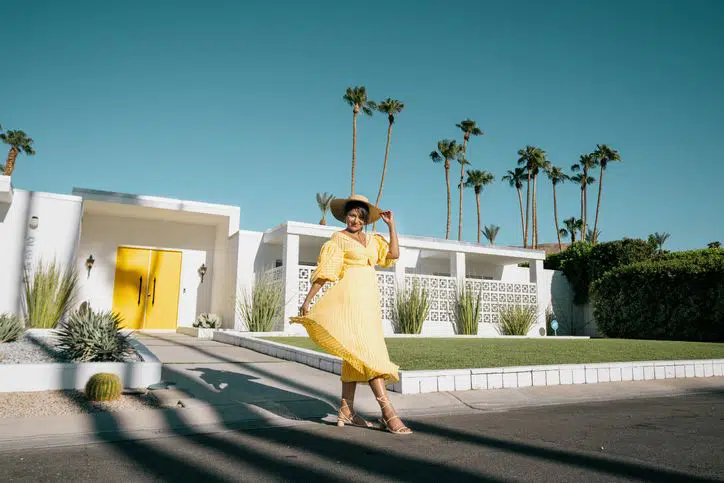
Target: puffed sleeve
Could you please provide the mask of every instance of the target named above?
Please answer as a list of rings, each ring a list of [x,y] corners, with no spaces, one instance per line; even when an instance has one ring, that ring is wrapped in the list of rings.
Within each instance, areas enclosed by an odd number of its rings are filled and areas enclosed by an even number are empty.
[[[377,265],[383,268],[388,268],[393,266],[397,260],[388,258],[389,248],[389,244],[385,238],[376,233],[374,237],[378,246],[377,252],[378,258]]]
[[[343,269],[344,257],[344,253],[333,240],[329,240],[322,246],[317,262],[317,267],[311,275],[312,284],[317,281],[326,282],[336,282],[339,278]]]

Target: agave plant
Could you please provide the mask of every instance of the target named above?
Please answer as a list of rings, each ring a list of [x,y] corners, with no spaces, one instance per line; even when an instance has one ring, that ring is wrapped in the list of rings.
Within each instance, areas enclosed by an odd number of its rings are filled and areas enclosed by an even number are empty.
[[[469,288],[457,291],[453,309],[453,318],[455,322],[455,326],[456,334],[461,335],[476,335],[478,332],[478,326],[481,315],[481,296],[480,292],[474,292]]]
[[[82,305],[78,310],[72,312],[56,333],[57,343],[56,347],[63,357],[76,362],[120,362],[125,360],[134,352],[129,341],[130,334],[125,335],[121,333],[122,319],[120,314],[108,311],[95,311],[86,305]]]
[[[25,329],[23,321],[15,315],[4,313],[0,315],[0,343],[13,342],[19,339],[24,333]]]
[[[523,336],[527,335],[531,328],[535,325],[537,317],[537,308],[534,306],[512,305],[505,307],[499,311],[500,323],[498,329],[499,333],[503,335],[512,335]]]
[[[282,315],[284,306],[283,289],[278,283],[274,282],[272,278],[265,274],[257,278],[251,290],[243,293],[241,297],[237,299],[237,311],[246,324],[249,331],[254,332],[267,332],[273,330],[275,324]]]
[[[221,327],[221,320],[220,316],[214,313],[200,313],[197,317],[193,324],[193,327],[200,328],[207,328],[216,329]]]
[[[414,280],[409,289],[398,289],[392,310],[392,321],[396,332],[406,334],[420,334],[424,323],[428,315],[430,306],[430,294],[426,288],[422,287],[418,280]]]
[[[78,275],[76,270],[72,265],[63,271],[54,261],[46,266],[41,260],[37,264],[32,274],[26,270],[24,278],[25,292],[25,305],[28,327],[35,328],[55,328],[75,302],[78,284]]]

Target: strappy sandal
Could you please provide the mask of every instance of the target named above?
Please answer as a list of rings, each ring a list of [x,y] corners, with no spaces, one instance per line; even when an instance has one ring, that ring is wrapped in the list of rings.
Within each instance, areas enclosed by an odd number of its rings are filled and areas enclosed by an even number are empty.
[[[354,418],[358,416],[347,403],[343,398],[342,405],[338,413],[337,427],[342,427],[346,424],[351,426],[369,428],[374,428],[375,426],[371,423],[367,421],[360,417],[364,422],[364,424],[354,422]],[[350,418],[340,412],[345,408],[350,409]]]
[[[396,414],[387,420],[383,416],[377,420],[382,423],[387,430],[388,431],[394,434],[399,434],[403,435],[408,434],[412,434],[412,430],[404,425],[396,430],[391,429],[388,423],[392,420],[400,417]],[[385,397],[380,397],[375,399],[384,404],[381,409],[382,411],[386,408],[391,406],[389,399]]]

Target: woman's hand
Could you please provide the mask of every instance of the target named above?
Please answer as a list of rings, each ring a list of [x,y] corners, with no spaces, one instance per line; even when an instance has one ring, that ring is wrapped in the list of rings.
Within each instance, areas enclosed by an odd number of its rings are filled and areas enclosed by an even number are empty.
[[[392,211],[390,210],[385,210],[387,211],[382,211],[380,214],[381,219],[389,226],[394,223],[394,216]]]
[[[305,301],[299,310],[299,315],[301,316],[305,316],[309,313],[310,309],[310,305],[309,302]]]

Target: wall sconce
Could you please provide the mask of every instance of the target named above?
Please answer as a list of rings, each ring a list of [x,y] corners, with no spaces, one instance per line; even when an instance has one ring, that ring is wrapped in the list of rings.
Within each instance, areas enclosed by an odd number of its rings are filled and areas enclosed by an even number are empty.
[[[35,229],[38,227],[39,223],[39,218],[36,216],[32,216],[30,219],[29,224],[29,228],[34,230]]]
[[[86,260],[85,263],[86,269],[87,267],[88,276],[89,278],[90,272],[94,264],[95,260],[91,254]]]
[[[201,278],[201,283],[203,283],[204,277],[207,271],[207,268],[205,264],[203,262],[201,266],[198,270],[198,272]]]

